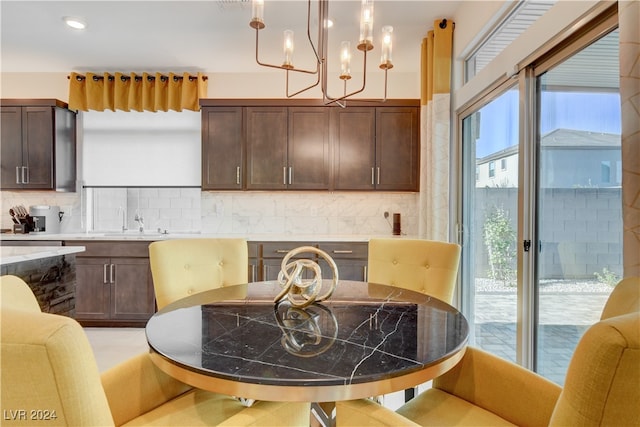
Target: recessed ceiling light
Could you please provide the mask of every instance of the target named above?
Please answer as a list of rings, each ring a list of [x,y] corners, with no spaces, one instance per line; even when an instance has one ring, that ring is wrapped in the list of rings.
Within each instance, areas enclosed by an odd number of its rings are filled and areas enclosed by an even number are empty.
[[[82,30],[86,28],[86,23],[83,19],[78,17],[67,16],[62,18],[68,27],[78,30]]]

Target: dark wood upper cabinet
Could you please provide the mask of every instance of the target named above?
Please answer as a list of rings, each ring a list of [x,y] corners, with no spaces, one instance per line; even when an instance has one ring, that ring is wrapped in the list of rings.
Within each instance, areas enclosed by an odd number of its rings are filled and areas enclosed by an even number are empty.
[[[0,177],[3,190],[42,190],[75,191],[76,181],[76,113],[66,109],[66,105],[56,100],[3,100],[0,108],[1,120],[1,142]]]
[[[375,109],[363,107],[350,107],[345,109],[332,109],[331,114],[331,128],[333,155],[332,169],[333,185],[334,190],[375,190]]]
[[[286,107],[246,107],[246,114],[247,175],[246,188],[254,190],[279,190],[286,189],[288,176],[287,163],[287,147],[288,113]]]
[[[287,184],[289,189],[314,190],[329,190],[329,109],[321,107],[290,107],[288,111],[288,147]]]
[[[404,107],[378,107],[376,111],[376,189],[392,191],[419,191],[419,180],[420,156],[418,108]]]
[[[419,191],[419,105],[417,100],[391,100],[380,107],[366,102],[350,101],[348,107],[325,106],[318,100],[201,100],[203,111],[203,190],[245,189],[250,190],[348,190]]]
[[[202,190],[239,190],[243,189],[244,161],[243,112],[242,107],[207,107],[202,109]]]

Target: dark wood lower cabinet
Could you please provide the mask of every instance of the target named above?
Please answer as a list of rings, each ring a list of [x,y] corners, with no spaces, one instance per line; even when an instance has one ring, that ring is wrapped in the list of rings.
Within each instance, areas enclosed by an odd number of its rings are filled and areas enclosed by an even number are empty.
[[[83,256],[78,256],[76,263],[76,319],[84,326],[132,326],[143,327],[155,311],[155,299],[148,255],[148,242],[67,242],[76,245],[84,245],[87,249]],[[139,256],[85,256],[94,254],[98,255],[109,254],[130,254]]]
[[[368,242],[325,242],[321,243],[313,242],[269,242],[262,245],[261,275],[260,280],[276,280],[280,271],[282,260],[289,251],[300,246],[309,246],[321,249],[333,259],[338,269],[339,280],[345,280],[366,281],[367,275]],[[311,253],[301,253],[299,258],[309,258],[319,263],[323,278],[332,279],[332,272],[327,262]]]
[[[113,241],[65,241],[65,246],[85,246],[86,250],[76,256],[75,318],[84,326],[122,326],[143,327],[156,310],[154,292],[148,252],[149,242]],[[248,242],[249,250],[248,276],[250,281],[276,280],[280,271],[282,261],[288,252],[301,246],[309,246],[323,250],[334,260],[338,268],[340,280],[351,280],[362,281],[367,279],[367,242],[315,242],[286,241],[282,242]],[[327,263],[312,253],[301,253],[299,258],[311,258],[319,263],[324,278],[331,278],[331,272]]]

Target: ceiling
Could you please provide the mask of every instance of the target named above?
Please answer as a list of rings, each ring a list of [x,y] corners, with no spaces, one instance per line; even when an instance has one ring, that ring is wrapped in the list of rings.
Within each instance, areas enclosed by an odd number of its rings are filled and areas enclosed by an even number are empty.
[[[1,20],[1,72],[64,72],[77,71],[168,72],[266,72],[271,70],[255,64],[255,30],[249,27],[251,5],[249,0],[176,1],[17,1],[1,0],[0,4]],[[393,54],[394,72],[417,72],[420,65],[420,43],[436,19],[453,16],[461,1],[424,1],[376,0],[374,14],[374,48],[368,61],[378,64],[380,53],[380,28],[384,25],[394,26]],[[302,68],[315,68],[312,57],[303,53],[309,50],[306,39],[307,1],[302,0],[288,1],[267,1],[264,14],[265,29],[260,32],[260,60],[280,65],[282,61],[282,30],[291,29],[295,32],[294,66]],[[329,68],[336,71],[338,65],[338,46],[341,40],[350,40],[355,58],[355,46],[359,33],[359,0],[335,0],[330,3],[329,14],[336,23],[330,34]],[[68,29],[62,20],[63,16],[81,16],[89,26],[82,31]],[[356,60],[351,68],[354,73],[362,66]],[[317,15],[315,6],[312,15]]]

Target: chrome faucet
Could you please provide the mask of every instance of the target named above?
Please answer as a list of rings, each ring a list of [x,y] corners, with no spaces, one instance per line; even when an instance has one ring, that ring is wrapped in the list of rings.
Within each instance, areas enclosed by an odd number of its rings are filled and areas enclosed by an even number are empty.
[[[124,208],[120,207],[119,206],[119,211],[121,211],[122,215],[122,232],[124,232],[127,230],[126,221],[126,212]]]
[[[137,213],[136,214],[134,220],[139,223],[139,232],[142,233],[144,232],[144,220],[142,216]]]

